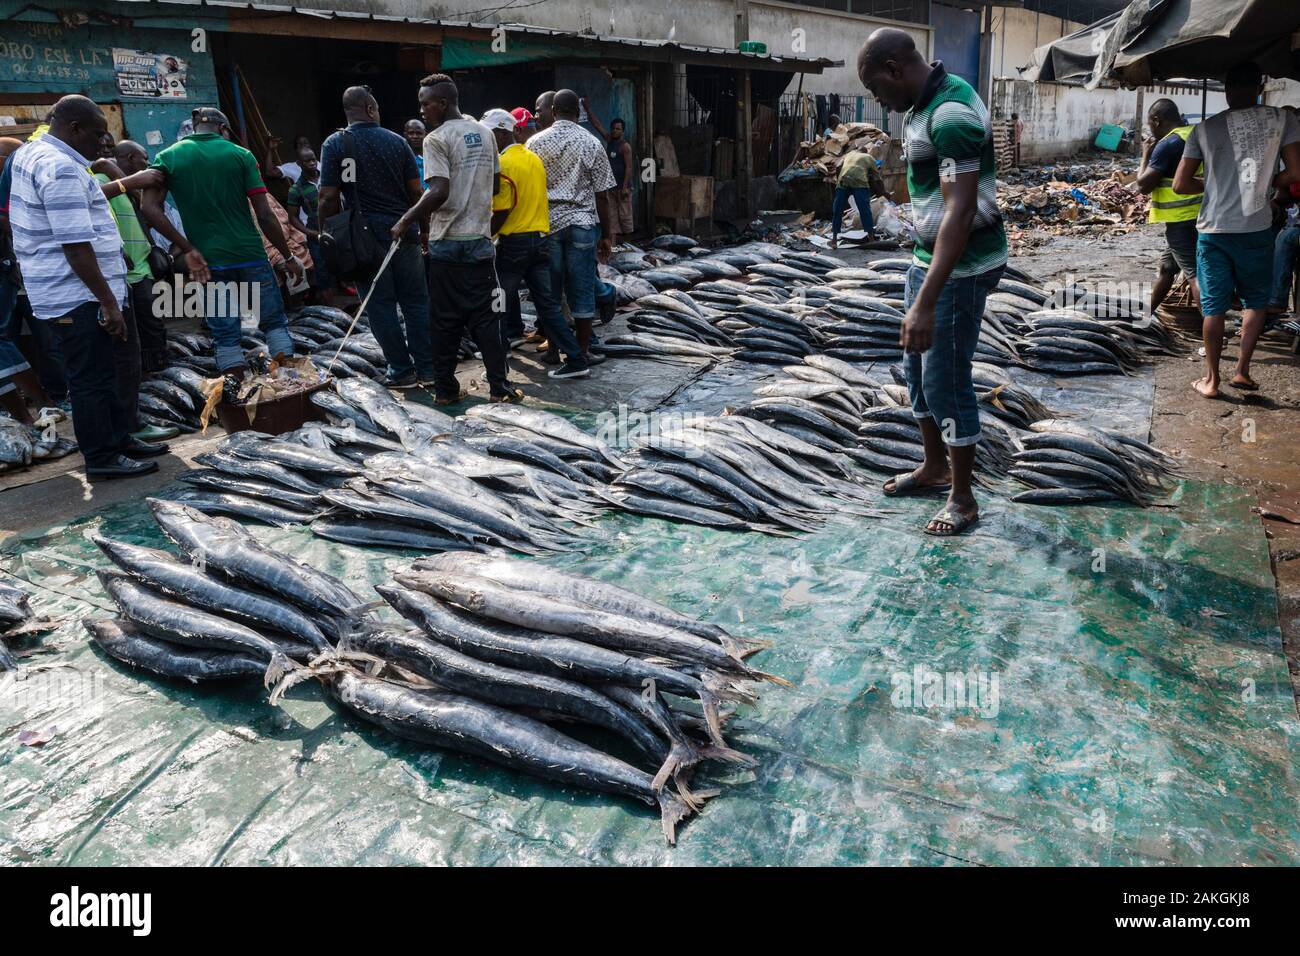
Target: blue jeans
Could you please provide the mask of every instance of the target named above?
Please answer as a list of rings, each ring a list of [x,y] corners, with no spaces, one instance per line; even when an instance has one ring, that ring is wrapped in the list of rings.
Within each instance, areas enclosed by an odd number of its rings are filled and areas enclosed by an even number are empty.
[[[115,358],[115,339],[99,325],[100,307],[97,301],[84,303],[65,315],[45,321],[60,345],[68,380],[73,429],[87,468],[103,467],[112,464],[123,451],[129,429],[127,414],[119,395],[117,366]]]
[[[580,351],[576,338],[563,317],[558,296],[552,284],[553,237],[542,233],[524,233],[501,236],[497,246],[497,278],[509,301],[513,297],[517,301],[518,287],[525,282],[536,307],[539,328],[546,336],[547,340],[568,358],[575,358]],[[509,339],[511,330],[503,331],[503,337]]]
[[[596,247],[600,236],[600,227],[571,225],[551,234],[550,256],[552,287],[558,297],[562,293],[567,299],[571,315],[576,320],[593,320],[595,316],[597,269]]]
[[[1288,304],[1290,297],[1297,251],[1300,246],[1300,226],[1287,226],[1280,230],[1276,238],[1274,246],[1273,277],[1273,288],[1269,305],[1285,308]]]
[[[845,187],[837,187],[834,192],[831,217],[832,231],[832,238],[837,237],[840,229],[844,214],[848,207],[848,201],[851,194],[864,230],[870,232],[873,227],[873,219],[870,204],[871,195],[869,189],[864,187],[855,188]]]
[[[1005,268],[1000,266],[979,275],[948,279],[935,305],[934,334],[931,347],[922,354],[905,353],[904,362],[913,414],[917,418],[932,418],[939,428],[947,446],[963,446],[975,444],[981,436],[978,402],[972,379],[972,362],[977,345],[987,296],[998,284]],[[905,291],[905,304],[909,309],[926,277],[926,268],[913,264],[908,272]]]
[[[389,367],[388,374],[395,379],[415,372],[422,382],[434,379],[434,365],[429,313],[429,298],[424,261],[418,244],[404,242],[394,254],[386,270],[375,280],[357,282],[358,295],[364,300],[373,283],[375,289],[367,307],[371,331],[379,343]],[[397,316],[400,305],[401,319]]]
[[[287,321],[279,286],[269,261],[264,260],[260,263],[228,267],[211,267],[212,283],[257,284],[259,290],[255,312],[259,329],[264,333],[269,354],[273,357],[280,354],[294,355],[294,346],[287,330]],[[214,310],[205,317],[214,342],[217,365],[222,372],[245,366],[245,355],[241,340],[240,294],[215,295]]]

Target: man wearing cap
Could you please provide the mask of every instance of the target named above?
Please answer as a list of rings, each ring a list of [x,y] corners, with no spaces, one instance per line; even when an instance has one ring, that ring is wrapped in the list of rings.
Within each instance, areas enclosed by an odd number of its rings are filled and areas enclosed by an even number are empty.
[[[497,238],[497,274],[509,308],[513,304],[512,313],[503,334],[509,341],[523,334],[522,322],[518,314],[518,288],[525,281],[537,310],[538,324],[550,343],[565,354],[565,363],[548,374],[555,378],[584,378],[590,373],[575,336],[565,322],[553,289],[550,269],[551,247],[546,171],[540,159],[515,141],[516,119],[511,113],[495,108],[484,115],[483,124],[493,131],[499,153],[500,173],[499,187],[493,198],[492,231]]]
[[[165,187],[145,191],[141,212],[153,228],[184,251],[197,249],[211,274],[196,275],[191,268],[191,279],[222,283],[228,293],[210,296],[217,308],[205,318],[214,340],[217,365],[222,374],[240,376],[245,368],[239,295],[229,293],[235,283],[253,285],[254,309],[271,357],[291,357],[294,352],[278,282],[262,245],[263,234],[287,261],[286,271],[296,282],[304,279],[304,267],[293,256],[280,224],[267,199],[267,192],[254,155],[233,141],[233,131],[226,116],[214,107],[193,110],[193,133],[157,154],[151,166],[165,176]],[[168,192],[172,195],[184,225],[184,235],[173,226],[163,209],[163,197]]]
[[[528,140],[537,130],[537,125],[533,113],[524,107],[517,107],[510,111],[516,125],[513,134],[514,142],[518,144],[525,144]]]

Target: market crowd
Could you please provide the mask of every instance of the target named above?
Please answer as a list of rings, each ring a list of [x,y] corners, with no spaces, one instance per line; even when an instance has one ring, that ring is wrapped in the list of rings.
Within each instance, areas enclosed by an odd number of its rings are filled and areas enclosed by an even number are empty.
[[[0,139],[0,237],[0,414],[47,426],[69,416],[91,481],[154,472],[176,430],[140,412],[140,381],[168,363],[165,317],[180,311],[159,305],[177,273],[196,283],[256,289],[254,316],[266,342],[266,355],[245,354],[240,297],[210,295],[202,318],[226,389],[293,353],[287,311],[307,301],[328,305],[340,294],[360,298],[388,366],[383,382],[393,389],[427,388],[441,406],[466,398],[454,374],[465,338],[484,362],[491,401],[520,402],[524,393],[509,380],[509,352],[533,347],[556,380],[583,378],[603,360],[594,326],[613,312],[614,289],[597,274],[618,238],[632,233],[632,158],[621,118],[604,128],[572,90],[547,91],[530,108],[490,109],[478,120],[460,112],[458,88],[450,76],[436,73],[420,81],[417,118],[406,121],[400,134],[382,127],[378,103],[367,87],[349,87],[342,96],[343,126],[315,149],[308,137],[296,137],[292,162],[276,163],[274,137],[260,160],[242,145],[228,117],[216,108],[194,109],[186,135],[154,156],[133,140],[114,141],[102,109],[83,95],[64,96],[28,140]],[[519,290],[526,288],[536,314],[535,330],[526,336]],[[17,346],[25,331],[32,339],[26,354]],[[578,124],[583,113],[597,132]]]

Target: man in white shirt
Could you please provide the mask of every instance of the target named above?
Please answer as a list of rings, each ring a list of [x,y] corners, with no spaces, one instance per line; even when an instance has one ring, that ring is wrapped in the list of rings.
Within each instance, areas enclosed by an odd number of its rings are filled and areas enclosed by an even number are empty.
[[[528,139],[527,148],[541,159],[546,170],[552,244],[552,288],[564,294],[575,324],[578,342],[587,364],[596,364],[604,359],[591,354],[590,349],[596,306],[597,262],[608,260],[615,230],[610,214],[617,185],[602,143],[577,123],[580,110],[579,96],[572,90],[556,91],[551,106],[555,122]]]

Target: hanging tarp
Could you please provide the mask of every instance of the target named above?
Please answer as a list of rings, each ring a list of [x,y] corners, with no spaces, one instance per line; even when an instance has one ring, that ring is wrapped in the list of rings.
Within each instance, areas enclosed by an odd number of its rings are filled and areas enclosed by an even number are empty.
[[[1082,81],[1090,90],[1107,81],[1133,87],[1176,78],[1221,78],[1232,65],[1253,60],[1267,76],[1300,79],[1300,50],[1296,50],[1294,37],[1300,28],[1300,5],[1293,0],[1136,0],[1123,10],[1080,31],[1035,50],[1029,65],[1020,72],[1024,78],[1045,81]]]

